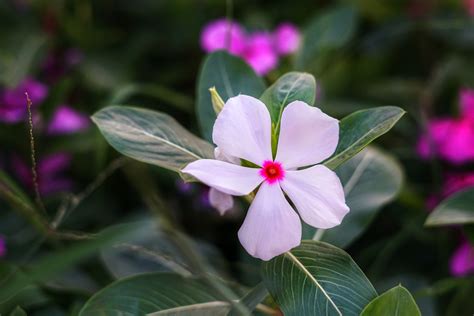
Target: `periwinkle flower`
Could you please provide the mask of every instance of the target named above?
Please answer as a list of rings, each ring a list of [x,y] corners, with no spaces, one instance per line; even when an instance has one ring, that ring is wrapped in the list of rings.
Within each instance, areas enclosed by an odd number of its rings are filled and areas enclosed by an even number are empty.
[[[82,113],[67,105],[61,105],[57,107],[47,128],[47,133],[53,135],[70,134],[86,130],[90,125],[90,121],[88,116]]]
[[[219,19],[206,25],[201,34],[201,45],[204,50],[209,53],[218,50],[222,50],[224,49],[235,55],[239,55],[244,52],[246,44],[246,37],[245,32],[239,24],[234,22],[230,22],[226,19]]]
[[[8,123],[17,123],[27,118],[27,102],[25,94],[27,92],[32,102],[32,105],[36,107],[43,102],[47,95],[48,90],[45,85],[31,78],[26,78],[15,87],[13,88],[3,88],[0,92],[0,121]]]
[[[278,26],[274,32],[274,44],[276,49],[279,54],[283,55],[287,55],[296,52],[299,47],[300,43],[300,33],[297,27],[290,23],[283,23]]]
[[[426,135],[421,136],[417,145],[417,151],[422,158],[428,158],[434,155],[438,155],[439,157],[455,164],[460,164],[474,160],[474,91],[469,89],[463,89],[460,93],[460,102],[461,114],[459,118],[437,118],[429,121]]]
[[[257,74],[263,75],[276,68],[278,61],[278,56],[276,51],[273,45],[273,39],[271,34],[263,32],[258,32],[251,35],[248,39],[246,48],[242,56],[245,61],[254,69]]]
[[[66,153],[54,153],[39,159],[37,165],[38,184],[41,194],[46,195],[55,194],[53,193],[68,191],[72,189],[74,183],[65,174],[66,170],[70,167],[72,158],[70,154]],[[15,173],[19,179],[23,184],[31,189],[33,188],[33,177],[31,168],[24,160],[17,156],[13,156],[12,165]]]
[[[467,241],[463,241],[455,251],[451,259],[450,264],[450,271],[452,275],[458,277],[462,277],[472,273],[474,273],[474,246]]]
[[[248,253],[255,257],[268,260],[299,245],[301,240],[301,223],[299,217],[285,196],[293,203],[303,221],[314,227],[326,229],[339,225],[349,209],[345,202],[343,187],[337,175],[332,171],[320,163],[333,154],[338,143],[339,125],[337,120],[325,114],[319,109],[300,101],[294,101],[284,109],[281,117],[280,130],[275,158],[272,153],[272,125],[269,111],[261,101],[250,96],[240,95],[228,100],[216,120],[213,131],[213,141],[221,151],[230,156],[249,162],[250,167],[220,160],[203,159],[190,163],[182,171],[195,177],[202,182],[219,191],[230,195],[241,196],[247,195],[256,190],[256,194],[238,234],[241,243]]]
[[[277,67],[280,56],[293,53],[298,49],[300,41],[300,35],[298,29],[293,24],[287,23],[281,23],[273,33],[257,31],[257,32],[246,33],[244,29],[240,24],[223,19],[219,19],[211,22],[205,26],[201,35],[201,45],[204,51],[209,52],[220,50],[224,50],[245,60],[255,71],[258,75],[264,75]]]

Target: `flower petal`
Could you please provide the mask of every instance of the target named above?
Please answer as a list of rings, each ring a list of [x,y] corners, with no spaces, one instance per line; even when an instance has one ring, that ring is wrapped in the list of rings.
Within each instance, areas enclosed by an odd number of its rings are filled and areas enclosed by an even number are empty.
[[[222,161],[231,163],[233,164],[240,165],[240,159],[227,154],[218,147],[217,146],[214,150],[214,155],[215,159]]]
[[[283,163],[284,167],[288,169],[307,166],[319,163],[333,154],[337,146],[339,138],[339,124],[337,120],[323,113],[320,109],[311,106],[301,101],[294,101],[284,109],[281,120],[279,140],[276,160]]]
[[[233,198],[231,195],[224,193],[216,189],[212,188],[209,191],[209,201],[212,207],[213,207],[218,210],[221,215],[223,215],[229,210],[233,207],[234,203]]]
[[[265,105],[259,100],[253,97],[244,95],[239,95],[228,100],[223,109],[218,116],[213,129],[213,141],[219,148],[227,154],[232,156],[250,161],[258,165],[262,165],[263,161],[272,159],[271,146],[271,120],[270,115]]]
[[[217,160],[207,159],[200,159],[189,164],[181,171],[190,174],[205,184],[218,190],[224,193],[240,196],[241,195],[247,195],[257,187],[263,180],[259,173],[259,169],[244,167]]]
[[[294,171],[287,171],[285,179],[279,183],[282,188],[292,201],[303,220],[308,224],[314,227],[326,229],[339,225],[345,215],[349,212],[349,208],[345,202],[343,187],[337,175],[325,166],[319,165],[307,169]]]
[[[299,245],[301,240],[301,221],[284,196],[279,185],[263,183],[251,205],[243,224],[238,232],[239,240],[248,253],[255,257],[265,260],[269,260]]]

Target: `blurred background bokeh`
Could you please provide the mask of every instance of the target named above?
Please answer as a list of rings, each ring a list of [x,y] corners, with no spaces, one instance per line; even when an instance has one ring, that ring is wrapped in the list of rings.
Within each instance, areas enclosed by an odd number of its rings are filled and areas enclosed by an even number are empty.
[[[379,290],[383,290],[401,282],[413,292],[424,315],[471,315],[474,311],[474,253],[468,239],[474,239],[473,227],[426,228],[424,222],[431,209],[450,194],[474,184],[474,89],[474,18],[474,0],[336,1],[301,0],[297,1],[126,0],[43,0],[1,0],[0,5],[0,159],[1,181],[11,183],[32,202],[35,198],[31,160],[30,125],[33,129],[37,178],[47,219],[59,221],[62,230],[69,232],[57,240],[44,238],[27,211],[19,211],[18,201],[12,200],[0,181],[0,294],[3,273],[19,272],[37,259],[68,247],[71,243],[116,224],[147,219],[156,215],[152,208],[166,208],[169,214],[195,242],[195,247],[212,260],[215,268],[250,286],[258,282],[258,264],[241,248],[236,235],[245,213],[245,202],[239,200],[231,211],[222,216],[211,206],[205,185],[184,183],[177,175],[165,170],[125,159],[108,145],[89,117],[104,106],[115,104],[135,105],[168,113],[194,133],[200,134],[195,112],[197,82],[200,68],[208,49],[203,42],[202,33],[209,24],[230,17],[247,36],[275,33],[282,24],[289,24],[300,38],[297,51],[256,59],[254,68],[270,84],[286,72],[295,70],[313,73],[318,85],[317,106],[338,119],[357,110],[382,105],[396,105],[408,112],[391,132],[377,141],[376,145],[403,166],[404,182],[397,198],[372,217],[370,227],[346,249]],[[142,271],[158,270],[154,264],[120,249],[103,251],[100,257],[69,266],[64,273],[51,273],[51,278],[8,300],[0,301],[0,313],[7,313],[18,304],[33,315],[72,315],[90,295],[116,278]],[[165,235],[152,232],[139,240],[143,244],[167,252]],[[29,115],[24,91],[29,93],[32,104]],[[257,67],[262,63],[270,63],[262,70]],[[61,209],[68,209],[62,218]]]

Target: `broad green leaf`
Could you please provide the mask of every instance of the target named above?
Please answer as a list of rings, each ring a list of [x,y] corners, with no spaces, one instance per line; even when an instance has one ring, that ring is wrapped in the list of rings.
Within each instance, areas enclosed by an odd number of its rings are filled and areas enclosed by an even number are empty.
[[[404,115],[405,111],[398,107],[392,106],[383,106],[355,112],[342,119],[340,123],[339,143],[335,152],[331,157],[323,163],[332,170],[358,153],[375,139],[389,131],[402,116]]]
[[[393,288],[382,294],[369,303],[364,309],[360,315],[363,316],[377,316],[382,315],[405,316],[421,316],[420,310],[417,305],[409,291],[400,285]]]
[[[367,304],[377,296],[377,292],[361,270],[348,254],[342,250],[327,243],[312,241],[302,241],[301,245],[282,255],[262,264],[262,275],[265,284],[270,293],[286,316],[293,315],[303,316],[308,315],[358,315]]]
[[[312,74],[297,72],[290,72],[281,77],[271,86],[264,92],[260,98],[266,105],[271,115],[273,122],[277,122],[281,113],[286,105],[296,100],[303,101],[310,105],[314,105],[316,94],[316,81]]]
[[[215,301],[211,302],[191,305],[180,307],[173,308],[153,313],[147,314],[147,316],[165,316],[163,315],[174,316],[178,315],[185,316],[224,316],[228,314],[230,309],[231,304],[223,301]]]
[[[357,12],[353,6],[338,6],[316,16],[310,23],[303,34],[302,46],[296,58],[296,65],[299,69],[304,68],[314,60],[318,58],[320,54],[331,50],[340,48],[347,44],[354,35],[357,25]]]
[[[379,209],[391,201],[396,197],[402,186],[403,178],[403,172],[399,163],[392,157],[378,149],[369,146],[351,159],[340,166],[337,170],[338,175],[344,185],[344,190],[347,204],[351,210],[343,219],[342,224],[331,229],[325,230],[320,240],[325,241],[339,247],[346,247],[367,229],[376,215]]]
[[[133,223],[118,225],[123,227],[126,226],[128,231],[135,232],[126,241],[118,243],[112,247],[106,247],[101,252],[101,257],[106,267],[116,279],[149,272],[172,272],[185,276],[190,276],[192,271],[190,271],[187,259],[178,247],[172,237],[159,226],[154,220],[149,219]],[[182,236],[191,244],[194,249],[205,258],[209,258],[208,262],[217,273],[225,274],[225,262],[218,250],[207,243]],[[113,226],[106,229],[105,231],[117,228]]]
[[[212,130],[216,116],[211,101],[211,96],[209,92],[209,88],[215,87],[217,91],[224,101],[239,94],[245,94],[259,98],[265,88],[265,84],[263,80],[255,74],[251,67],[247,65],[244,61],[223,51],[219,51],[208,55],[201,67],[197,88],[197,95],[198,99],[196,108],[198,121],[204,138],[211,141],[212,137]]]
[[[457,193],[440,203],[428,217],[424,225],[431,226],[456,225],[474,224],[474,188],[470,188]]]
[[[101,110],[93,115],[92,119],[97,125],[106,139],[116,150],[125,155],[140,161],[152,164],[178,172],[189,163],[196,160],[204,158],[213,158],[213,146],[205,141],[195,136],[184,128],[175,120],[171,117],[163,113],[133,107],[117,106],[111,106]]]
[[[188,315],[194,311],[199,315],[204,315],[203,311],[210,312],[206,315],[214,315],[210,310],[215,309],[217,314],[221,313],[224,308],[227,313],[230,309],[230,304],[223,299],[206,281],[196,278],[185,278],[174,274],[164,273],[148,273],[134,276],[117,281],[108,286],[91,297],[80,312],[79,316],[114,315],[127,315],[142,316],[151,314],[154,315]]]

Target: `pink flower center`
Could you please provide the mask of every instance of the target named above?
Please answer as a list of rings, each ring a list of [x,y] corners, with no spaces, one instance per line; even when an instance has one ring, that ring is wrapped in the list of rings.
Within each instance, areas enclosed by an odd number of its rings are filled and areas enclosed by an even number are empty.
[[[283,179],[285,175],[285,172],[281,164],[281,163],[268,160],[264,162],[262,168],[260,171],[260,175],[264,178],[267,183],[272,184]]]

